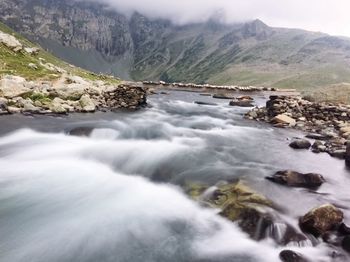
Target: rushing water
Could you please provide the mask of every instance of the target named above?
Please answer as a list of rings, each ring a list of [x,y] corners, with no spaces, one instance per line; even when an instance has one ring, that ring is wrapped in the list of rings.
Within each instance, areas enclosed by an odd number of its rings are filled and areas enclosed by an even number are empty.
[[[63,117],[44,117],[10,116],[0,118],[0,261],[12,262],[127,261],[279,261],[278,254],[283,249],[269,240],[258,242],[253,241],[234,224],[217,215],[217,210],[203,208],[188,198],[181,189],[181,185],[187,181],[200,181],[213,184],[219,181],[241,179],[281,207],[280,214],[297,228],[297,219],[311,208],[324,203],[330,202],[344,208],[345,216],[349,218],[350,214],[346,208],[350,198],[350,175],[342,161],[331,158],[325,154],[316,155],[307,151],[294,151],[288,147],[288,139],[303,134],[290,130],[274,129],[267,125],[241,119],[246,109],[229,107],[226,100],[217,100],[194,93],[171,91],[169,95],[154,95],[149,100],[149,107],[136,112],[101,113]],[[320,172],[329,181],[316,192],[279,186],[266,181],[264,177],[284,168],[304,172]],[[329,248],[320,245],[294,249],[317,261],[328,261]],[[193,101],[216,102],[217,106],[196,105]],[[255,99],[259,105],[265,102],[265,98],[258,94]],[[78,132],[88,136],[71,136],[68,132]]]

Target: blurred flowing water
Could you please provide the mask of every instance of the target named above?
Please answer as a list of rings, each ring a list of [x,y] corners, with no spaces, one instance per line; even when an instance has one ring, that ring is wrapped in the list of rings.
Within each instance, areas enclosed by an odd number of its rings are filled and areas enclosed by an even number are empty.
[[[136,112],[74,114],[66,117],[28,116],[5,116],[0,119],[0,261],[18,262],[121,261],[278,261],[278,254],[283,248],[268,240],[259,242],[253,241],[234,224],[217,215],[218,211],[202,207],[188,198],[180,187],[189,180],[213,184],[223,180],[230,181],[242,179],[250,186],[283,207],[281,213],[296,228],[298,217],[317,205],[330,202],[344,208],[346,218],[350,216],[347,208],[350,198],[348,189],[350,175],[343,162],[332,158],[325,154],[316,155],[307,151],[294,151],[288,147],[288,139],[302,134],[292,130],[274,129],[267,125],[245,120],[241,117],[249,109],[229,107],[227,100],[219,100],[189,92],[169,91],[169,95],[154,95],[149,98],[149,107]],[[328,181],[316,193],[308,190],[287,188],[267,182],[264,177],[284,168],[304,172],[317,172],[323,174]],[[329,251],[325,246],[294,248],[316,261],[328,261],[326,256]],[[254,94],[256,103],[261,106],[267,99],[260,94]],[[193,101],[214,102],[216,106],[196,105]],[[84,136],[73,136],[68,133],[78,133]]]

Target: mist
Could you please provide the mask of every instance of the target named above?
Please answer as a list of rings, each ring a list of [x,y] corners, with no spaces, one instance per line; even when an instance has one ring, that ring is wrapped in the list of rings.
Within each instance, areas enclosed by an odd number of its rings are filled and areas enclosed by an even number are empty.
[[[271,26],[279,27],[300,28],[312,31],[320,31],[334,35],[343,35],[350,36],[350,16],[347,14],[350,9],[350,2],[347,0],[310,0],[306,1],[300,0],[239,0],[179,0],[175,1],[153,0],[79,0],[82,1],[93,1],[106,4],[122,13],[130,14],[136,11],[141,13],[151,18],[157,18],[168,19],[177,24],[184,24],[196,22],[202,22],[207,20],[214,16],[224,22],[229,23],[243,22],[255,19],[260,19]]]

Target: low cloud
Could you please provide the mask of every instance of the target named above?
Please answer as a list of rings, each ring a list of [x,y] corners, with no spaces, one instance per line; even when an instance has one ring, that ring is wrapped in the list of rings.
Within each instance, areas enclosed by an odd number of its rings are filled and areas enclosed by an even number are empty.
[[[220,19],[228,23],[241,22],[258,18],[272,26],[301,28],[314,31],[321,31],[332,34],[343,35],[350,36],[350,16],[348,13],[350,9],[350,0],[254,0],[178,0],[174,1],[158,0],[96,0],[96,2],[105,3],[119,11],[130,14],[135,11],[139,12],[151,18],[159,18],[168,19],[178,24],[184,24],[194,22],[201,22],[206,20],[213,16],[220,17]],[[90,0],[81,0],[84,1],[92,1]]]

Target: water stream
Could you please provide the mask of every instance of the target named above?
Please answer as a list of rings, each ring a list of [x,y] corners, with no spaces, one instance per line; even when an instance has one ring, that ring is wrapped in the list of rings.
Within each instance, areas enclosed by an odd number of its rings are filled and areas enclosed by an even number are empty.
[[[350,173],[345,167],[343,161],[332,158],[325,154],[314,154],[308,151],[294,151],[287,146],[290,138],[304,134],[292,130],[272,128],[265,124],[245,120],[241,117],[247,109],[228,106],[228,101],[215,99],[191,92],[169,91],[169,95],[154,95],[149,98],[149,107],[135,112],[101,113],[60,117],[36,116],[5,116],[1,118],[0,137],[0,261],[18,262],[139,261],[279,261],[278,253],[285,248],[277,245],[271,240],[257,242],[252,240],[233,223],[217,215],[218,211],[200,206],[185,195],[181,187],[186,181],[195,181],[213,184],[223,180],[230,181],[240,179],[281,207],[280,215],[297,228],[298,217],[314,207],[329,201],[344,209],[345,217],[350,217],[347,207],[350,199]],[[268,181],[263,178],[285,168],[303,172],[319,172],[328,180],[317,192],[279,186]],[[329,261],[329,248],[320,244],[315,247],[293,247],[315,261]],[[262,94],[254,94],[256,103],[260,105],[267,99]],[[193,101],[214,102],[216,106],[196,105]],[[84,136],[73,136],[68,133],[78,133]]]

